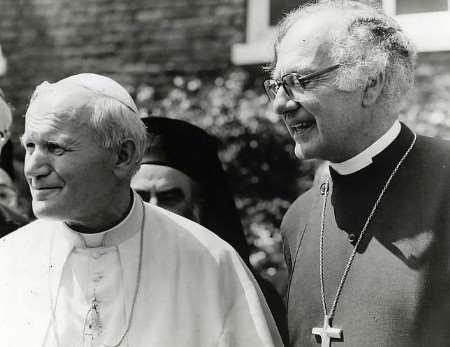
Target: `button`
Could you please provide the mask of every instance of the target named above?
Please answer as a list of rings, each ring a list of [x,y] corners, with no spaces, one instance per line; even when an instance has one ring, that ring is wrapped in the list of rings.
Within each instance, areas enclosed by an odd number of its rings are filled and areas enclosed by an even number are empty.
[[[91,255],[93,259],[98,259],[102,256],[101,252],[95,251],[96,252],[92,252]]]
[[[348,240],[352,243],[356,241],[357,239],[356,235],[352,233],[353,234],[349,234],[348,236]]]
[[[95,283],[99,283],[104,277],[105,276],[101,273],[94,273],[92,276],[92,281]]]
[[[99,250],[97,251],[93,251],[91,254],[92,258],[94,259],[98,259],[108,254],[109,253],[108,250]]]

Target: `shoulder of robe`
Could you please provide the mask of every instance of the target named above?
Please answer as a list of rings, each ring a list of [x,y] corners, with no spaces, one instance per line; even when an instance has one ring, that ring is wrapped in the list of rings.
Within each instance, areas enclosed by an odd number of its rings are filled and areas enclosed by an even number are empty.
[[[11,253],[20,254],[22,253],[27,254],[32,249],[39,248],[55,229],[53,227],[57,222],[38,219],[16,230],[0,239],[0,253]]]
[[[435,187],[439,191],[449,194],[450,190],[450,142],[442,139],[423,136],[418,136],[417,142],[416,151],[411,153],[416,160],[420,163],[421,170],[416,173],[422,176],[417,178],[419,179],[424,183],[428,182],[431,187]]]
[[[225,256],[227,257],[237,255],[237,253],[232,246],[227,243],[211,231],[199,224],[169,211],[150,204],[146,204],[148,214],[152,224],[150,233],[157,233],[154,237],[160,238],[162,243],[174,249],[168,251],[178,251],[181,245],[184,254],[199,257],[204,254],[207,257],[218,261]]]
[[[424,136],[418,135],[417,140],[416,151],[423,156],[423,160],[427,160],[432,162],[439,163],[443,164],[447,169],[450,169],[448,166],[450,163],[450,141],[444,140],[443,139]]]
[[[45,222],[38,220],[20,228],[0,239],[0,291],[6,290],[13,283],[27,284],[31,285],[38,284],[38,279],[45,275],[48,270],[48,266],[49,252],[51,236],[56,228],[52,228],[53,222]]]

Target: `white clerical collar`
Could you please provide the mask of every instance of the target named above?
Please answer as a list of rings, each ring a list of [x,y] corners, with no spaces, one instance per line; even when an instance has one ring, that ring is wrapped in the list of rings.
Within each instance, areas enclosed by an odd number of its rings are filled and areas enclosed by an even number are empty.
[[[363,151],[355,156],[343,162],[337,163],[330,163],[330,165],[338,174],[342,175],[346,175],[351,174],[360,170],[366,167],[372,163],[372,158],[380,153],[390,145],[396,138],[400,132],[401,128],[401,123],[397,120],[387,132],[371,145]]]
[[[103,232],[90,234],[88,233],[79,233],[79,234],[84,240],[85,244],[87,248],[98,247],[102,245],[104,238],[106,234],[109,230]]]
[[[128,214],[120,223],[105,231],[93,234],[79,233],[72,229],[63,222],[65,228],[72,236],[76,236],[73,241],[75,247],[82,248],[100,247],[101,246],[105,247],[118,245],[125,240],[128,239],[138,231],[141,224],[142,214],[142,210],[139,202],[141,201],[140,197],[133,191],[133,204]]]

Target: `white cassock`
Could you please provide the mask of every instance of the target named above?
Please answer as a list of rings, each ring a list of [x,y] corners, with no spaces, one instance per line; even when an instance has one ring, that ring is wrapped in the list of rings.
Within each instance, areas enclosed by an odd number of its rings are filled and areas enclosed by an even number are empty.
[[[94,235],[81,235],[58,221],[38,220],[0,239],[0,346],[17,347],[69,347],[114,345],[118,343],[131,318],[130,328],[120,347],[168,347],[283,346],[276,327],[261,292],[252,276],[232,247],[201,226],[177,215],[145,203],[134,194],[134,202],[129,214],[121,223],[102,234]],[[142,269],[138,277],[143,213],[145,208],[145,222],[142,237]],[[90,324],[92,301],[95,296],[97,324]],[[134,293],[139,282],[138,290],[133,310]]]

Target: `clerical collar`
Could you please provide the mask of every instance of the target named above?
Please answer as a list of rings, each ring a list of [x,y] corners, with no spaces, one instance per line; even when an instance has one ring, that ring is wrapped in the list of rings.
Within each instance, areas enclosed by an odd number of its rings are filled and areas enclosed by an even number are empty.
[[[140,206],[140,197],[133,191],[132,197],[133,201],[132,206],[127,216],[117,225],[103,232],[92,234],[80,233],[72,229],[64,223],[63,223],[65,230],[69,232],[73,241],[75,247],[79,248],[104,247],[115,246],[128,239],[138,232],[142,216],[142,212]]]
[[[366,167],[371,164],[373,158],[384,150],[396,139],[400,132],[401,128],[400,122],[397,120],[387,132],[372,144],[363,151],[355,156],[343,162],[337,163],[330,163],[330,165],[335,171],[341,175],[348,175],[356,172]]]
[[[104,238],[106,234],[109,230],[98,233],[92,233],[94,234],[85,233],[79,233],[79,235],[83,238],[87,248],[98,247],[102,245]]]

